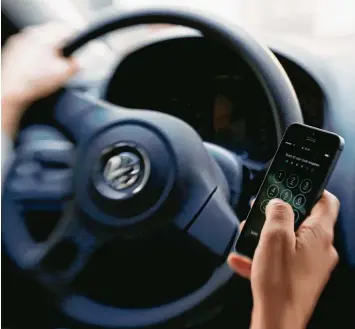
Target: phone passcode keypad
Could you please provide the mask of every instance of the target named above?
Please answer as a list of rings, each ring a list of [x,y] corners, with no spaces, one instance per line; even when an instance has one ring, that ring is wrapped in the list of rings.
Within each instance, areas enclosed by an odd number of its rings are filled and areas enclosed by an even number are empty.
[[[279,192],[279,186],[275,184],[274,184],[270,186],[269,187],[267,191],[267,196],[270,198],[276,198],[278,196]]]
[[[312,187],[312,183],[311,179],[304,179],[300,184],[300,189],[302,193],[309,193],[311,191]]]
[[[287,187],[292,189],[293,188],[297,187],[298,183],[299,183],[299,179],[298,175],[294,174],[290,174],[292,175],[289,175],[286,181],[286,183]]]
[[[260,206],[261,211],[264,213],[265,213],[266,207],[270,200],[271,199],[267,199],[263,200],[263,201]]]
[[[285,171],[281,170],[279,170],[275,172],[273,176],[274,178],[275,183],[281,183],[285,180],[286,176],[286,175]]]
[[[306,198],[303,194],[299,194],[295,196],[293,200],[293,206],[296,208],[300,208],[304,206],[306,202]]]
[[[269,184],[266,188],[266,195],[264,192],[264,198],[260,204],[260,210],[265,214],[266,207],[270,200],[274,198],[278,198],[288,203],[292,206],[295,218],[295,223],[299,220],[301,212],[307,201],[307,195],[312,189],[312,180],[308,178],[302,177],[295,173],[287,173],[283,170],[276,170],[272,175],[272,179],[269,179]]]

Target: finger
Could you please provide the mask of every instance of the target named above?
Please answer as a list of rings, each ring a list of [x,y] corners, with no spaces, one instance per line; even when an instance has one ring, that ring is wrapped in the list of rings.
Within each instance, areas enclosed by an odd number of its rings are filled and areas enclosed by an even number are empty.
[[[46,36],[60,35],[58,36],[66,36],[71,34],[78,30],[77,28],[68,25],[58,21],[56,22],[50,22],[45,24],[39,25],[33,25],[26,28],[22,31],[29,33],[27,34],[41,35],[46,39],[50,39]]]
[[[255,202],[255,198],[253,198],[250,202],[250,207],[254,207],[253,206]]]
[[[301,225],[297,233],[298,236],[302,235],[310,235],[309,238],[318,238],[326,242],[333,243],[334,231],[334,226],[336,222],[339,210],[339,201],[334,195],[327,191],[324,191],[323,195],[313,208],[310,215],[306,219]]]
[[[239,229],[241,232],[245,224],[245,220],[241,222],[239,228]]]
[[[56,84],[61,85],[65,83],[79,70],[79,66],[75,60],[71,58],[69,59],[58,59],[51,67],[51,74],[57,78]]]
[[[228,257],[227,262],[230,268],[239,275],[244,278],[249,279],[250,279],[251,273],[251,260],[248,258],[240,255],[236,253],[231,253]]]
[[[258,247],[263,248],[265,247],[271,251],[272,251],[273,247],[277,252],[280,248],[284,248],[287,244],[290,248],[295,246],[294,221],[294,216],[293,211],[290,205],[278,199],[272,199],[268,204],[266,208],[266,217],[265,222],[263,228],[261,232],[260,239]]]
[[[329,226],[333,228],[337,219],[338,214],[339,210],[340,204],[338,200],[334,195],[329,192],[325,190],[322,196],[313,208],[309,217],[310,220],[319,222],[321,224]]]
[[[69,40],[75,33],[78,30],[58,22],[49,23],[44,25],[29,27],[24,30],[25,34],[34,41],[53,47],[58,48],[63,46],[65,42]]]

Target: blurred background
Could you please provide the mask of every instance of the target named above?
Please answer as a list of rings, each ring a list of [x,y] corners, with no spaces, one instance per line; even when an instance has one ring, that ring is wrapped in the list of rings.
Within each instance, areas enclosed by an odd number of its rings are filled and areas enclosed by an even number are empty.
[[[24,26],[54,20],[61,20],[70,25],[80,27],[106,12],[123,12],[139,8],[166,7],[183,7],[195,10],[201,10],[219,15],[232,22],[244,26],[255,35],[275,35],[279,38],[292,38],[304,43],[311,47],[314,42],[323,44],[323,48],[331,50],[335,44],[339,47],[351,47],[348,39],[355,40],[355,21],[352,16],[355,11],[355,1],[351,0],[222,0],[216,1],[194,0],[2,0],[3,10],[20,26]],[[157,31],[168,28],[164,26],[150,27],[145,26],[114,34],[108,38],[110,45],[116,49],[117,53],[125,53],[150,36],[154,37]]]
[[[355,21],[352,16],[355,11],[355,0],[221,0],[217,1],[193,0],[2,0],[2,11],[19,27],[42,23],[55,20],[64,22],[70,26],[80,29],[102,16],[116,12],[125,12],[140,8],[173,7],[201,11],[222,17],[234,24],[242,25],[251,33],[269,45],[284,43],[305,49],[316,54],[321,52],[322,56],[355,56]],[[93,72],[90,68],[101,58],[105,57],[105,62],[100,65],[95,72],[95,80],[101,73],[103,78],[110,66],[117,63],[133,50],[153,41],[163,38],[169,38],[178,34],[197,33],[186,28],[173,26],[159,25],[149,25],[130,28],[109,34],[102,38],[101,42],[95,41],[76,54],[83,69],[76,78],[90,80]]]

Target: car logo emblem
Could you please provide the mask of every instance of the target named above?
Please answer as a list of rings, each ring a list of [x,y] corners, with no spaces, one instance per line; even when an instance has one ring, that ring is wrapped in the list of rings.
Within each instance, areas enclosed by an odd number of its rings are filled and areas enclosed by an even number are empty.
[[[104,167],[103,172],[103,176],[108,185],[112,188],[118,191],[121,191],[131,187],[144,175],[144,168],[142,165],[141,159],[135,154],[131,152],[126,151],[119,154],[113,156],[108,159]]]

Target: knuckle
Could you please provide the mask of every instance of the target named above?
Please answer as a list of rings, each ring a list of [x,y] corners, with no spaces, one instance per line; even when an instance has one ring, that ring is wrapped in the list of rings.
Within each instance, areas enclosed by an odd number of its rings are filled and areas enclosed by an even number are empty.
[[[32,26],[27,26],[29,27],[25,27],[22,31],[21,33],[28,35],[31,34],[35,33],[37,31],[38,27]]]
[[[322,230],[321,233],[322,231],[323,240],[326,245],[332,245],[334,240],[334,234],[332,230]]]
[[[306,225],[302,225],[298,231],[299,235],[304,239],[307,241],[317,240],[318,236],[317,230],[313,227],[315,226]]]
[[[331,260],[332,262],[332,266],[333,268],[338,264],[339,260],[339,255],[337,251],[334,247],[332,247],[330,253]]]
[[[340,202],[338,198],[333,194],[327,191],[327,192],[324,196],[328,204],[332,207],[337,211],[339,210],[340,206]]]
[[[9,38],[7,42],[9,44],[16,44],[20,38],[20,33],[16,34],[15,34],[10,37]]]
[[[332,245],[333,241],[334,235],[332,230],[325,230],[322,226],[317,223],[318,224],[306,225],[302,226],[302,230],[316,240],[321,241],[325,246]]]
[[[276,226],[271,228],[270,228],[266,231],[265,232],[263,237],[266,243],[282,243],[280,244],[288,243],[289,239],[290,239],[289,234],[289,233],[286,229],[281,226]]]
[[[333,203],[335,208],[337,209],[335,210],[339,210],[340,206],[340,202],[339,200],[335,195],[331,194],[332,203]]]

